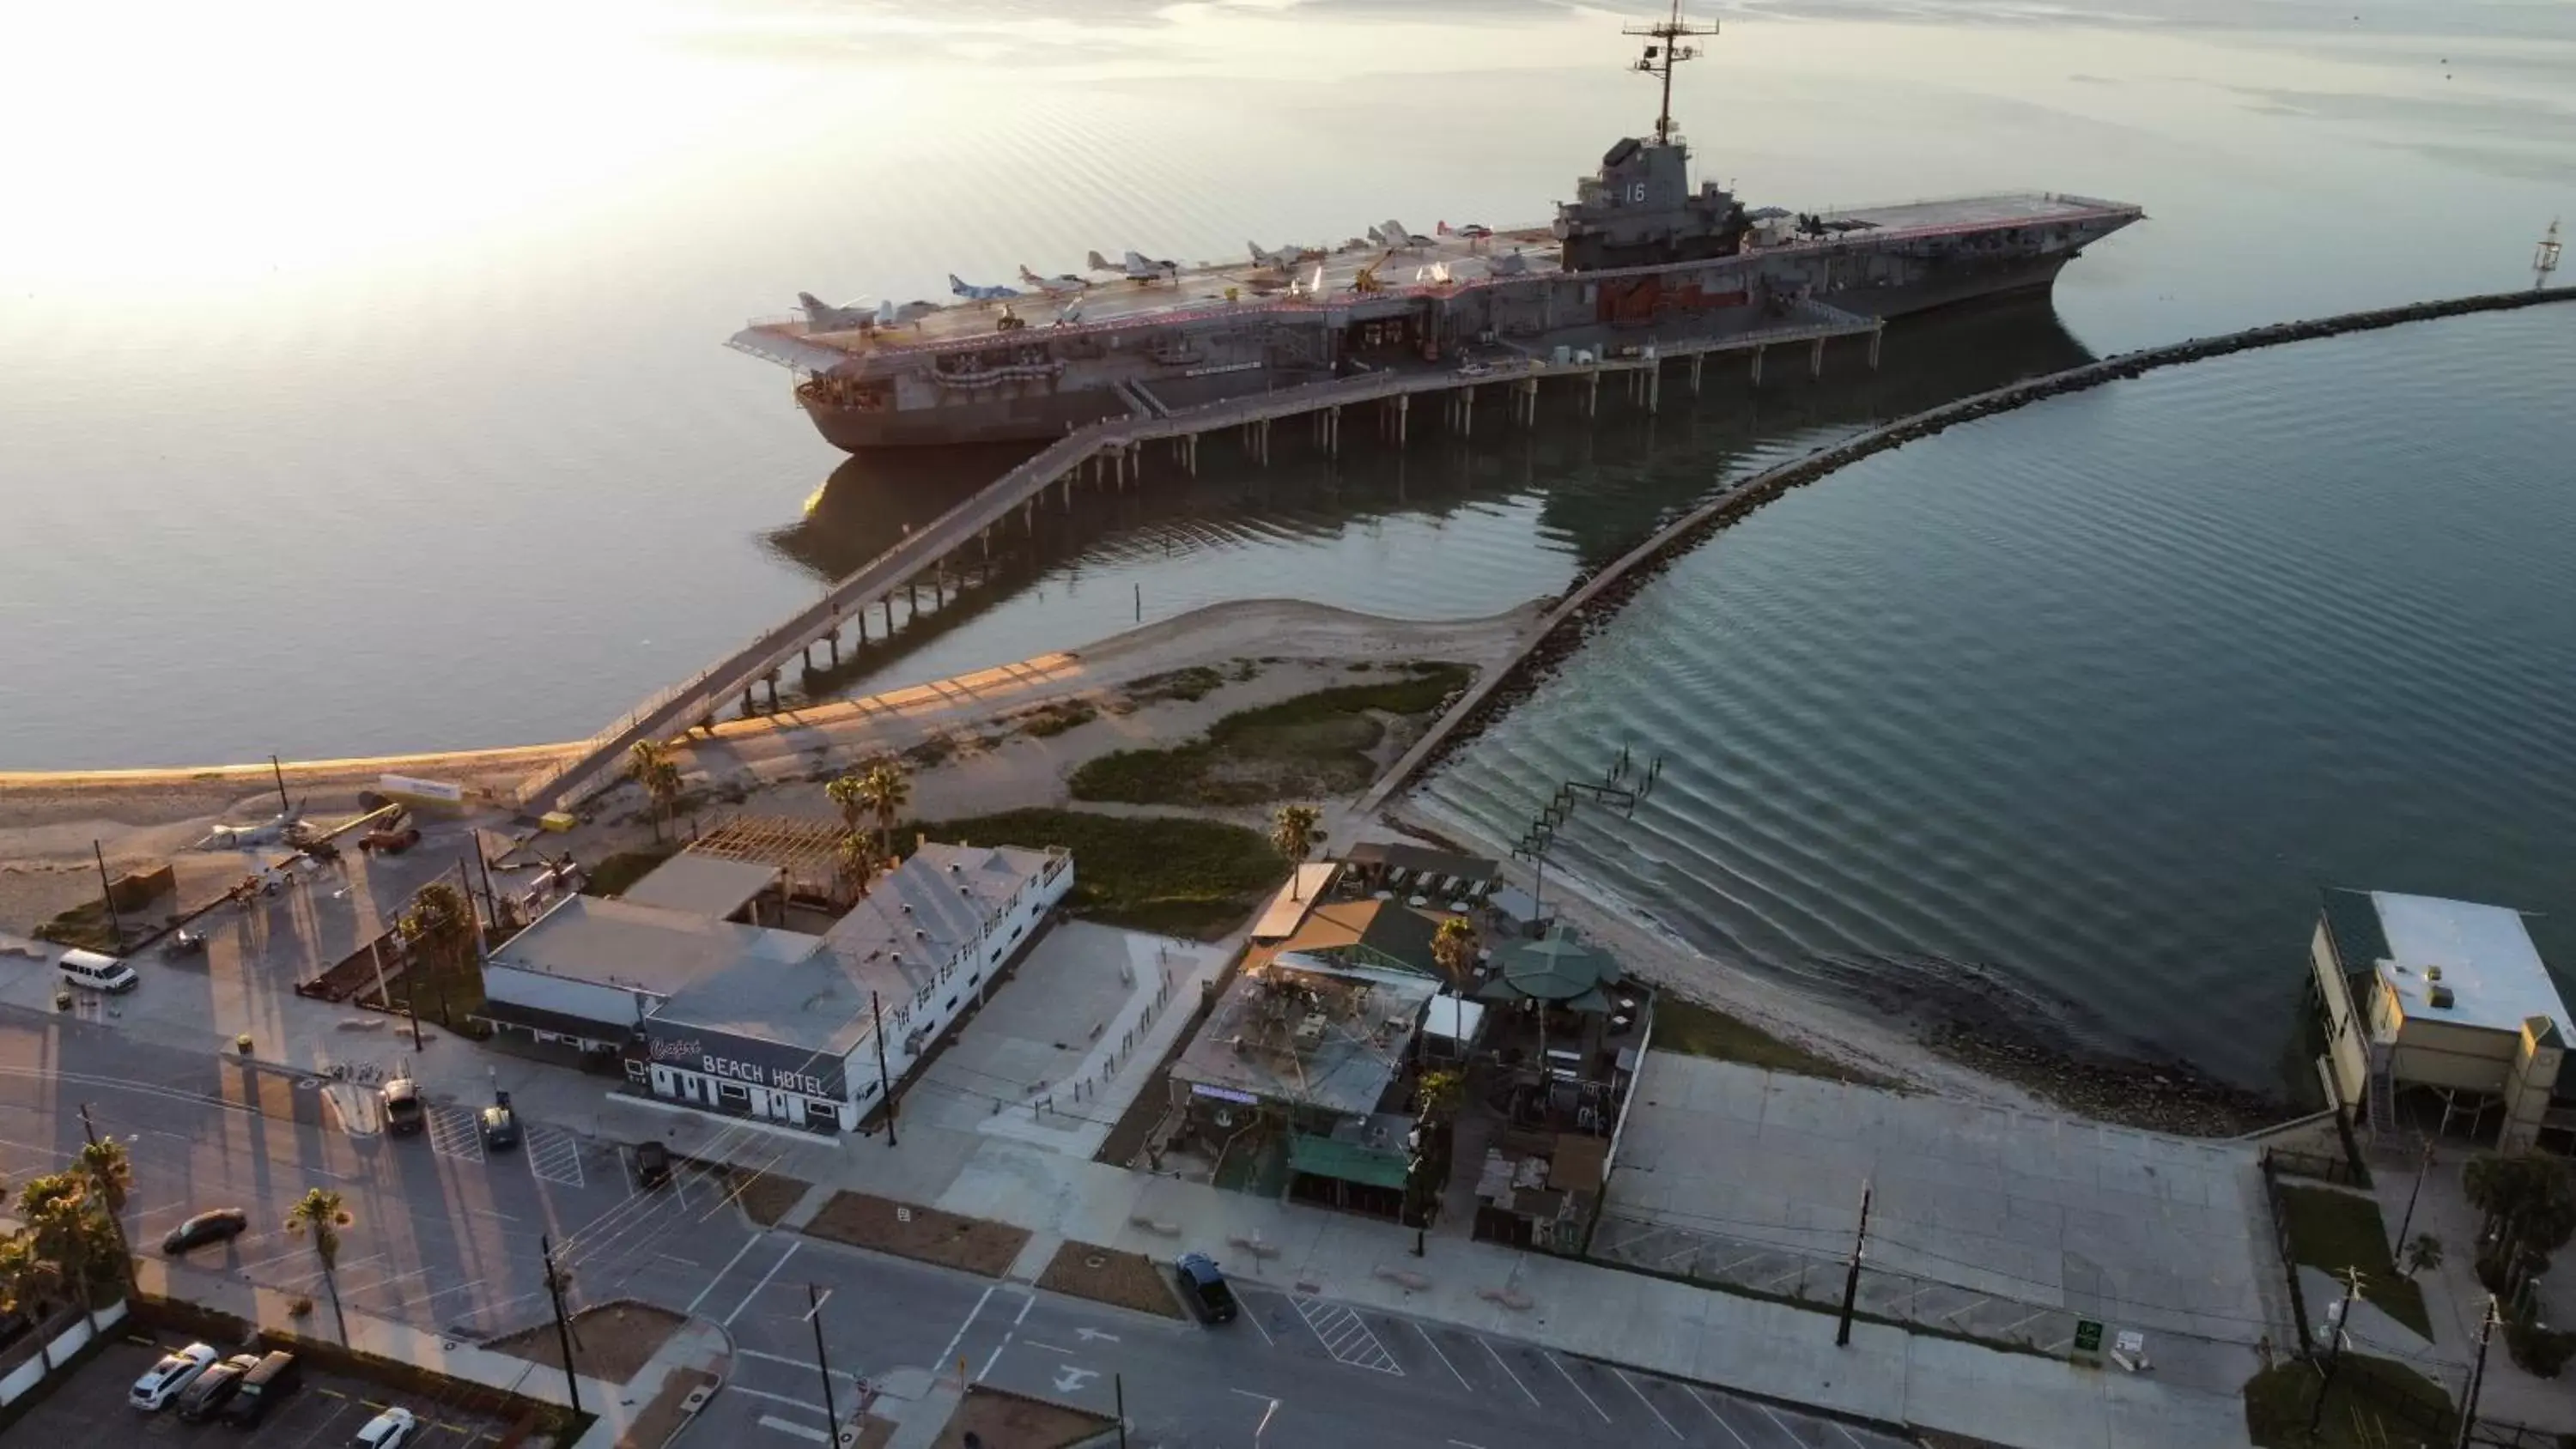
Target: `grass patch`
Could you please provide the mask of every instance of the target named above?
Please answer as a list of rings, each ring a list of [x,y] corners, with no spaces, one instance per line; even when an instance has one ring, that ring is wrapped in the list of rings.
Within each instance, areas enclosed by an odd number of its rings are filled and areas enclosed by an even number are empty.
[[[1214,667],[1194,666],[1189,668],[1144,676],[1133,681],[1126,687],[1125,694],[1130,701],[1141,704],[1168,701],[1197,701],[1225,684],[1225,676]]]
[[[1169,817],[1126,817],[1071,810],[1028,809],[913,826],[933,840],[1038,847],[1052,845],[1068,848],[1075,858],[1076,884],[1066,904],[1084,918],[1135,929],[1206,938],[1224,934],[1249,916],[1287,874],[1287,865],[1259,832],[1219,822]]]
[[[2377,1203],[2371,1199],[2333,1190],[2281,1184],[2279,1194],[2295,1261],[2339,1275],[2349,1266],[2362,1274],[2362,1298],[2429,1341],[2434,1335],[2419,1285],[2399,1275],[2387,1248],[2387,1230]]]
[[[729,1167],[723,1171],[731,1193],[751,1220],[763,1227],[775,1227],[802,1199],[811,1185],[796,1178],[766,1173],[748,1173]]]
[[[971,1385],[931,1449],[963,1449],[977,1445],[987,1449],[1065,1449],[1098,1442],[1106,1432],[1116,1427],[1116,1421],[1106,1416],[980,1384]]]
[[[809,1235],[996,1278],[1007,1272],[1031,1235],[1027,1230],[1010,1225],[897,1202],[870,1194],[839,1190],[803,1230]]]
[[[677,853],[677,846],[655,846],[646,849],[617,852],[606,857],[586,875],[582,893],[598,896],[612,896],[620,894],[645,875]]]
[[[122,942],[118,940],[103,901],[89,901],[66,910],[37,928],[34,933],[36,938],[64,946],[113,954],[123,951]]]
[[[1841,1064],[1775,1036],[1727,1012],[1665,994],[1655,1002],[1651,1042],[1654,1049],[1733,1062],[1788,1073],[1897,1089],[1900,1084],[1875,1074]]]
[[[1028,735],[1041,738],[1059,735],[1097,718],[1100,711],[1095,703],[1085,700],[1065,700],[1043,705],[1014,717]]]
[[[1377,715],[1417,716],[1430,713],[1473,676],[1466,666],[1436,663],[1411,665],[1401,677],[1332,687],[1223,717],[1202,738],[1166,748],[1117,751],[1088,761],[1071,775],[1070,788],[1077,799],[1144,804],[1244,806],[1284,799],[1343,794],[1364,787],[1376,772],[1372,752],[1386,732]]]
[[[1036,1283],[1040,1288],[1176,1319],[1184,1316],[1160,1268],[1145,1255],[1067,1239]]]
[[[2291,1361],[2256,1374],[2243,1388],[2248,1436],[2261,1449],[2382,1449],[2386,1445],[2425,1442],[2449,1444],[2455,1436],[2455,1416],[2449,1397],[2441,1387],[2402,1363],[2346,1352],[2329,1387],[2315,1437],[2306,1432],[2322,1379],[2321,1365]]]
[[[957,744],[953,737],[942,733],[902,751],[900,759],[917,770],[935,769],[953,757],[957,750]]]
[[[687,1320],[684,1316],[666,1309],[636,1302],[619,1302],[582,1309],[570,1318],[577,1371],[613,1385],[628,1384]],[[561,1342],[551,1321],[487,1342],[489,1349],[559,1371],[563,1368]]]

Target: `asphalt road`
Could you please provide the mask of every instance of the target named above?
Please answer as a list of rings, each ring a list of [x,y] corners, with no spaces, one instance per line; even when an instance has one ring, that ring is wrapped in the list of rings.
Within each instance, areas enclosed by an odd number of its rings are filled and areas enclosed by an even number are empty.
[[[752,1227],[713,1180],[685,1167],[669,1189],[638,1192],[622,1148],[530,1121],[520,1150],[487,1155],[464,1112],[435,1108],[428,1133],[407,1139],[353,1137],[340,1130],[316,1085],[220,1059],[133,1046],[110,1029],[0,1011],[0,1172],[15,1181],[66,1161],[82,1141],[82,1102],[101,1133],[129,1137],[136,1182],[126,1221],[137,1248],[150,1255],[177,1220],[212,1207],[244,1207],[253,1230],[233,1243],[193,1254],[195,1265],[322,1297],[318,1262],[281,1228],[287,1208],[311,1185],[340,1190],[356,1220],[343,1234],[339,1288],[347,1307],[464,1336],[483,1337],[543,1321],[541,1238],[551,1238],[580,1303],[635,1297],[721,1322],[737,1344],[732,1377],[700,1428],[721,1443],[791,1449],[822,1442],[824,1415],[808,1312],[809,1290],[830,1293],[820,1317],[844,1420],[866,1387],[915,1398],[934,1374],[959,1375],[1108,1412],[1122,1382],[1136,1449],[1453,1446],[1457,1449],[1664,1443],[1724,1449],[1879,1449],[1900,1441],[1744,1398],[1540,1349],[1519,1340],[1243,1285],[1244,1317],[1214,1330]]]

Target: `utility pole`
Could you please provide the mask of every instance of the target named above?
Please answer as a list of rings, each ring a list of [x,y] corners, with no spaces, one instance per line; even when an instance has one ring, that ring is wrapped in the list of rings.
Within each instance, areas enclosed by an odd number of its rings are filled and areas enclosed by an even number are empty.
[[[897,1146],[896,1127],[896,1108],[888,1074],[878,992],[871,991],[872,1033],[875,1039],[876,1053],[880,1069],[880,1081],[888,1144],[890,1148]]]
[[[2483,1383],[2483,1372],[2491,1334],[2500,1320],[2497,1301],[2490,1293],[2487,1312],[2480,1326],[2476,1353],[2470,1373],[2465,1385],[2455,1449],[2467,1449],[2476,1419],[2476,1410]]]
[[[2330,1350],[2326,1365],[2320,1380],[2307,1429],[2310,1438],[2315,1436],[2322,1419],[2327,1396],[2339,1365],[2351,1303],[2360,1291],[2360,1275],[2357,1269],[2347,1267],[2345,1274],[2346,1291],[2330,1320]]]
[[[563,1280],[552,1259],[550,1237],[541,1235],[541,1253],[544,1264],[545,1283],[552,1305],[560,1347],[563,1357],[571,1410],[577,1416],[581,1411],[572,1342],[562,1298]]]
[[[134,1257],[120,1213],[111,1210],[106,1213],[114,1231],[120,1252],[124,1278],[130,1291],[134,1284]],[[79,1111],[87,1141],[93,1147],[100,1145],[101,1140],[92,1120],[90,1103],[80,1103]],[[96,1184],[100,1193],[102,1207],[106,1206],[106,1188],[103,1179],[97,1179]]]
[[[2418,1173],[2392,1249],[2392,1260],[2402,1260],[2408,1233],[2423,1183],[2434,1160],[2435,1140],[2429,1137],[2425,1140]]]
[[[826,1353],[821,1315],[822,1306],[830,1294],[809,1282],[809,1310],[805,1317],[813,1328],[817,1366],[820,1375],[828,1428],[834,1445],[839,1444],[840,1428]]]
[[[1127,1449],[1126,1424],[1123,1405],[1123,1374],[1113,1374],[1113,1389],[1119,1449]]]
[[[1854,1247],[1849,1262],[1836,1339],[1837,1347],[1848,1346],[1865,1245],[1866,1231],[1873,1190],[1871,1182],[1865,1180]]]
[[[115,940],[115,949],[121,953],[124,946],[124,934],[113,897],[113,889],[104,861],[103,850],[99,842],[94,839],[93,848],[102,885],[103,903],[110,917]]]

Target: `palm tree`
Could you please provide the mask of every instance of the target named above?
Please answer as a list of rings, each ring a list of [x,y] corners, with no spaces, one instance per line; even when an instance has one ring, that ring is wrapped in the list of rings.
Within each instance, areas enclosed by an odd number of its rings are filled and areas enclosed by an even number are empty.
[[[891,758],[881,758],[870,766],[860,778],[859,794],[876,818],[879,827],[881,854],[887,860],[896,856],[891,841],[892,828],[903,809],[909,802],[909,781],[901,766]]]
[[[41,1323],[47,1307],[61,1290],[64,1276],[58,1263],[39,1252],[33,1232],[23,1229],[0,1239],[0,1312],[22,1313],[32,1322]],[[37,1333],[40,1355],[48,1374],[55,1365],[49,1354],[50,1335],[39,1328]]]
[[[1297,867],[1306,860],[1322,837],[1319,827],[1321,812],[1317,807],[1302,804],[1280,806],[1274,814],[1270,841],[1276,851],[1291,863],[1292,901],[1298,899]]]
[[[127,1242],[121,1217],[133,1184],[132,1166],[125,1144],[110,1136],[84,1144],[79,1157],[80,1168],[90,1179],[94,1201],[105,1216],[112,1233],[122,1267],[120,1278],[130,1286],[133,1272],[131,1248]]]
[[[291,1209],[283,1226],[288,1233],[298,1236],[309,1236],[322,1267],[322,1271],[344,1347],[349,1341],[344,1311],[337,1293],[335,1275],[340,1229],[353,1225],[354,1217],[346,1210],[339,1192],[313,1187]]]
[[[853,898],[866,895],[872,881],[884,863],[875,842],[862,831],[854,829],[844,833],[836,843],[837,866],[843,880],[848,884]]]
[[[2550,1255],[2576,1234],[2576,1180],[2563,1160],[2527,1152],[2506,1156],[2485,1156],[2469,1163],[2464,1176],[2465,1195],[2486,1217],[2477,1258],[2480,1278],[2495,1292],[2510,1299],[2527,1279],[2546,1267]]]
[[[479,929],[471,902],[443,879],[424,887],[398,919],[395,928],[405,943],[407,957],[415,968],[425,970],[438,991],[440,1023],[451,1026],[446,985],[448,976],[462,972],[475,953]]]
[[[864,775],[858,771],[844,772],[827,783],[825,789],[826,799],[840,811],[846,831],[856,833],[862,830],[868,802],[864,790]]]
[[[1465,980],[1475,958],[1477,939],[1473,926],[1465,917],[1451,916],[1442,921],[1435,934],[1431,948],[1434,961],[1454,986]]]
[[[654,740],[639,740],[629,750],[627,773],[645,792],[652,805],[655,839],[658,844],[663,838],[664,826],[673,804],[681,792],[682,776],[666,745]]]
[[[62,1172],[32,1178],[20,1190],[17,1208],[34,1253],[58,1267],[61,1278],[73,1288],[85,1311],[90,1305],[90,1268],[99,1257],[97,1237],[105,1225],[93,1210],[90,1184],[81,1173]]]

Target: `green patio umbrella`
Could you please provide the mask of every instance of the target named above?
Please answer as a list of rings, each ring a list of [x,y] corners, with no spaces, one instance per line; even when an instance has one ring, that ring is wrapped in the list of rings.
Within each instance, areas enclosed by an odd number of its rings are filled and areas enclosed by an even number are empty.
[[[1501,971],[1475,993],[1480,1000],[1508,1003],[1525,1000],[1541,1001],[1575,1011],[1607,1013],[1611,1002],[1600,988],[1620,983],[1624,976],[1614,957],[1561,930],[1539,940],[1505,944],[1495,954]]]

